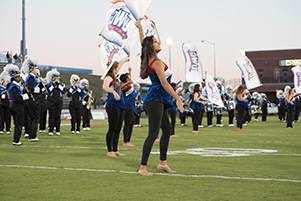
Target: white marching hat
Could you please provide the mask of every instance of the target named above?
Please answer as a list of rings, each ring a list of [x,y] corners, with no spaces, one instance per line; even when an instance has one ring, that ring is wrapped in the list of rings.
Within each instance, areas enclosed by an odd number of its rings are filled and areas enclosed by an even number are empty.
[[[52,69],[52,70],[47,72],[46,77],[47,78],[45,78],[47,83],[49,83],[53,81],[55,80],[53,79],[60,77],[60,73],[56,70],[58,69]]]
[[[72,74],[70,78],[70,84],[73,86],[78,82],[80,81],[80,77],[78,75],[74,74]]]

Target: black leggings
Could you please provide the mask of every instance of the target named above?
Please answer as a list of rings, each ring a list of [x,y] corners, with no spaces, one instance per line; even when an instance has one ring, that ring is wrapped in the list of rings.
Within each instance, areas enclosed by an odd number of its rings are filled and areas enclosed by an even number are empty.
[[[175,135],[175,130],[176,120],[177,110],[176,112],[173,108],[169,108],[171,109],[168,109],[168,113],[170,118],[171,130],[171,135]]]
[[[199,109],[193,109],[193,117],[192,119],[193,123],[192,121],[193,125],[193,131],[198,131],[198,126],[200,122],[200,118],[201,112]]]
[[[110,152],[117,152],[118,150],[118,146],[119,136],[121,128],[122,123],[121,118],[121,112],[120,108],[116,107],[106,107],[106,111],[108,116],[108,120],[109,126],[106,136],[107,151]]]
[[[294,119],[294,112],[292,110],[288,110],[287,112],[286,123],[287,121],[287,126],[285,127],[289,128],[287,127],[293,128],[293,124],[292,123]]]
[[[237,112],[236,114],[237,128],[238,128],[242,129],[245,118],[245,112],[246,112],[245,108],[242,107],[244,106],[238,105],[236,107]]]
[[[169,143],[170,135],[170,124],[167,111],[164,111],[164,107],[162,103],[156,102],[148,102],[150,103],[145,103],[145,105],[144,106],[148,114],[148,124],[149,126],[148,135],[144,143],[141,162],[141,165],[147,165],[148,160],[153,144],[157,137],[159,133],[160,128],[162,128],[162,133],[160,141],[160,160],[163,161],[167,160],[167,152]]]

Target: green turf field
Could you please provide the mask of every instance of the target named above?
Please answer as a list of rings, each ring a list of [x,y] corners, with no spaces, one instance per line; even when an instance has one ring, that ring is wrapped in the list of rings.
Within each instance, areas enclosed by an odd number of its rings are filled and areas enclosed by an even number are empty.
[[[301,200],[301,122],[294,125],[294,129],[286,129],[284,124],[280,122],[274,117],[269,117],[267,123],[255,122],[250,124],[239,133],[233,128],[203,128],[198,135],[192,134],[191,127],[176,127],[176,137],[171,139],[169,151],[184,151],[189,148],[217,147],[222,148],[248,148],[277,150],[277,153],[250,156],[230,157],[218,157],[194,155],[183,153],[169,156],[169,164],[178,172],[172,176],[156,174],[151,177],[141,177],[135,173],[138,167],[141,154],[142,144],[147,133],[146,120],[142,121],[143,127],[134,129],[132,142],[137,146],[133,149],[119,148],[126,156],[115,159],[105,157],[105,135],[107,128],[107,121],[93,121],[93,131],[83,132],[79,135],[72,135],[69,131],[69,126],[62,126],[62,136],[55,136],[39,135],[40,143],[30,143],[22,139],[24,145],[20,147],[11,146],[12,135],[8,136],[4,134],[0,135],[0,201],[38,201],[58,200],[79,201],[180,201],[208,200],[213,201],[268,201],[275,200],[284,201],[288,200],[295,201]],[[157,173],[156,168],[159,155],[150,155],[149,168],[152,172]],[[153,151],[158,151],[158,142],[154,146]],[[62,122],[66,124],[70,122]]]

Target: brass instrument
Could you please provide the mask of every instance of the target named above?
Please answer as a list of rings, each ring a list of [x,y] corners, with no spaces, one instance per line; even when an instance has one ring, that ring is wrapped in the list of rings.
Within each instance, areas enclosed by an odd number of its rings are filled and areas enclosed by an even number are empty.
[[[92,91],[89,91],[88,95],[88,99],[86,108],[89,110],[91,109],[91,106],[94,101],[94,98],[92,96]]]

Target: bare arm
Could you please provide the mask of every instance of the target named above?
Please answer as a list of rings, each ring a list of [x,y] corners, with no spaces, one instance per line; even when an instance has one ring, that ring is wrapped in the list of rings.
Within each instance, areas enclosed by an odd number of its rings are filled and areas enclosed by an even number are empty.
[[[106,76],[103,83],[103,90],[107,93],[112,93],[115,99],[116,100],[120,100],[120,96],[119,95],[114,89],[110,87],[110,83],[114,80],[109,76]]]
[[[103,83],[103,90],[107,93],[113,93],[114,90],[110,87],[110,83],[114,80],[109,76],[106,76]]]
[[[142,43],[144,39],[144,33],[143,28],[141,22],[141,20],[138,20],[135,24],[138,29],[139,32],[139,36],[141,44],[142,44]]]
[[[161,84],[165,90],[166,91],[176,100],[177,106],[180,111],[181,112],[185,111],[184,110],[182,102],[180,98],[168,82],[166,78],[165,79],[164,68],[165,67],[162,61],[158,60],[153,63],[154,69],[159,79]]]

